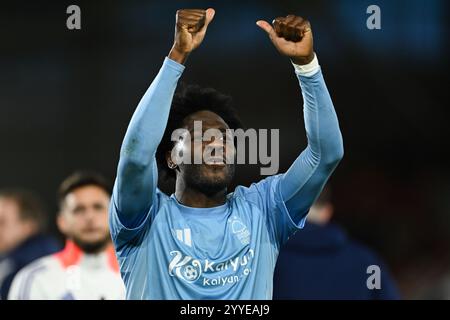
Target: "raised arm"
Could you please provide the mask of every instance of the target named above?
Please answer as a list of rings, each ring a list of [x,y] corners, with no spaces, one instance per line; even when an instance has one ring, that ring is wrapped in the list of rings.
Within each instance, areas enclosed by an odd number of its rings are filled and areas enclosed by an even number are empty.
[[[133,115],[124,138],[121,148],[116,180],[113,193],[113,201],[122,224],[129,228],[135,227],[140,223],[151,208],[157,186],[157,166],[155,156],[159,144],[164,134],[174,93],[179,79],[184,69],[183,65],[190,53],[200,45],[204,38],[208,24],[212,21],[214,14],[214,9],[202,10],[196,10],[186,9],[177,11],[174,44],[160,71],[138,105]]]
[[[319,195],[325,184],[343,156],[343,141],[334,107],[322,75],[318,61],[313,49],[313,37],[311,27],[309,22],[300,17],[291,15],[284,18],[276,18],[273,23],[274,27],[264,21],[258,21],[258,26],[265,30],[280,53],[289,57],[294,65],[302,90],[304,105],[303,109],[308,145],[283,176],[280,182],[280,186],[283,199],[293,221],[298,225],[308,212],[310,207]]]

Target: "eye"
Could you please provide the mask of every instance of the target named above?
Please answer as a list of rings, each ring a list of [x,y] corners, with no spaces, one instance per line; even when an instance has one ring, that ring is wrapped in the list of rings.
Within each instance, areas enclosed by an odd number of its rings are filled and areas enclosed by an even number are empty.
[[[93,205],[95,206],[93,206],[96,211],[102,211],[104,208],[105,207],[101,204],[97,204],[99,203],[95,204]]]
[[[73,209],[73,213],[77,215],[80,214],[84,213],[86,209],[84,206],[78,206]]]

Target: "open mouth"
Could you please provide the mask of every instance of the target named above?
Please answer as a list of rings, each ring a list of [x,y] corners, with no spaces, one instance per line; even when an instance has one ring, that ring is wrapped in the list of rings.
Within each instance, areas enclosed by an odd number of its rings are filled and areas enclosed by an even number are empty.
[[[226,164],[226,159],[221,157],[210,157],[206,159],[205,160],[205,164],[211,166],[225,166]]]

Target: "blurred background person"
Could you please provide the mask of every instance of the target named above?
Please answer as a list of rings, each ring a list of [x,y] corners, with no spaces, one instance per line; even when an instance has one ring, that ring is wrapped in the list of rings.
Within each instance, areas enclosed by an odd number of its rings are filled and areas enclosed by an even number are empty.
[[[7,298],[8,292],[12,281],[17,272],[26,265],[38,258],[58,251],[61,247],[54,238],[44,234],[47,226],[48,219],[41,201],[33,192],[25,190],[13,189],[5,190],[0,190],[0,300]]]
[[[363,300],[398,299],[399,295],[397,289],[385,264],[367,247],[350,239],[339,225],[330,222],[333,216],[334,209],[331,200],[331,190],[326,187],[309,211],[305,228],[296,233],[281,250],[274,277],[274,299],[347,300]],[[380,267],[380,288],[369,289],[367,282],[373,271],[368,272],[368,267],[374,265]]]
[[[8,299],[19,300],[37,299],[64,300],[124,299],[124,287],[111,241],[108,226],[108,209],[110,198],[110,186],[102,176],[96,173],[78,172],[67,178],[62,184],[59,191],[59,200],[60,210],[57,220],[58,229],[68,238],[64,250],[52,255],[41,258],[20,271],[13,281]]]

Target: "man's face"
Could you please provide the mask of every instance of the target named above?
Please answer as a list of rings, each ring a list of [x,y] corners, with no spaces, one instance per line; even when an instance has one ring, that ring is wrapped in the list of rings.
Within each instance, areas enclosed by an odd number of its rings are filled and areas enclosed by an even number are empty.
[[[0,197],[0,254],[5,254],[13,249],[32,234],[35,226],[31,221],[21,219],[19,211],[19,207],[15,200],[5,197]]]
[[[191,164],[182,163],[178,165],[178,174],[177,179],[182,178],[187,185],[196,189],[206,194],[214,194],[227,188],[234,175],[234,163],[226,163],[226,159],[234,159],[235,151],[233,142],[233,138],[227,130],[229,127],[221,117],[214,113],[209,111],[200,111],[190,115],[183,120],[183,129],[186,129],[189,134],[185,134],[174,146],[174,152],[190,153]],[[203,141],[206,133],[211,133],[210,129],[215,129],[222,134],[218,137],[211,137]],[[201,155],[201,164],[195,164],[195,155]],[[200,121],[202,130],[195,130],[195,123],[197,123],[197,129]]]
[[[97,253],[104,249],[106,245],[110,242],[110,237],[108,225],[108,209],[110,197],[102,188],[93,185],[78,188],[67,195],[64,201],[61,213],[58,218],[58,225],[60,229],[67,237],[71,239],[84,251],[88,253]]]

